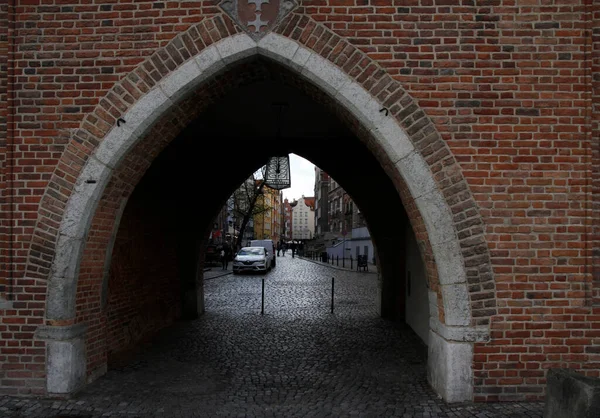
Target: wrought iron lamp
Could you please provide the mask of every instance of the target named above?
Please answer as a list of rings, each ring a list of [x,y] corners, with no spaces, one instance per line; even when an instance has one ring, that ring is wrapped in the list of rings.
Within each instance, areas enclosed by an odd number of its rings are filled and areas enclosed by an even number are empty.
[[[291,182],[289,158],[289,154],[281,154],[269,158],[265,168],[264,179],[265,185],[276,190],[282,190],[291,186]],[[273,107],[278,109],[278,115],[276,140],[279,140],[281,135],[281,121],[283,113],[287,110],[288,106],[286,103],[274,103]]]
[[[265,185],[276,190],[282,190],[291,186],[289,156],[288,154],[270,157],[266,165],[265,173],[264,177]]]

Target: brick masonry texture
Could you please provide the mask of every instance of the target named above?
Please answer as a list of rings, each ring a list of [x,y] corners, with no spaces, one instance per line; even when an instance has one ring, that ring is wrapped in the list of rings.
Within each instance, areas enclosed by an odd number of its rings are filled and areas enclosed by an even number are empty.
[[[466,264],[475,326],[490,324],[492,341],[475,345],[475,400],[540,399],[547,367],[571,367],[597,377],[600,373],[598,292],[600,280],[592,280],[600,265],[600,153],[598,119],[598,5],[591,1],[494,0],[450,5],[444,0],[351,1],[306,1],[275,30],[334,62],[389,107],[427,161],[452,211]],[[2,209],[0,242],[9,277],[0,277],[0,296],[8,284],[14,308],[0,312],[0,391],[15,394],[43,393],[44,343],[31,339],[36,326],[44,322],[46,282],[62,213],[76,177],[89,154],[120,115],[160,79],[209,44],[240,31],[212,2],[118,2],[48,5],[15,1],[14,11],[0,2],[0,23],[12,16],[15,35],[6,40],[0,35],[0,50],[10,58],[5,70],[0,60],[0,94],[7,98],[0,109],[2,180]],[[179,130],[201,110],[183,105],[174,111],[181,115],[175,127],[163,122],[132,152],[108,186],[94,219],[82,266],[76,321],[85,321],[101,304],[100,287],[105,254],[89,252],[106,244],[122,198],[130,195],[147,167],[170,138],[165,131]],[[435,286],[436,271],[423,223],[405,186],[401,196],[419,240],[424,243],[429,277]],[[367,133],[339,109],[332,109],[363,139]],[[89,362],[108,351],[88,339]],[[90,301],[85,298],[86,274],[94,283]],[[195,94],[219,96],[219,84],[212,84],[212,90]],[[136,282],[133,272],[122,291]],[[117,336],[106,345],[120,347]],[[13,83],[2,82],[13,72]],[[7,54],[13,42],[15,55]]]
[[[161,215],[166,210],[166,201],[156,202],[150,200],[148,190],[142,187],[132,195],[121,219],[113,249],[111,266],[105,284],[104,267],[106,252],[106,240],[112,231],[105,228],[112,226],[103,215],[113,213],[112,208],[100,207],[96,219],[97,223],[90,234],[80,273],[77,291],[77,322],[88,324],[88,331],[86,348],[88,359],[88,375],[95,375],[99,370],[103,370],[112,357],[134,346],[142,339],[152,336],[156,331],[171,323],[180,316],[179,283],[175,251],[176,241],[165,224],[169,218]]]

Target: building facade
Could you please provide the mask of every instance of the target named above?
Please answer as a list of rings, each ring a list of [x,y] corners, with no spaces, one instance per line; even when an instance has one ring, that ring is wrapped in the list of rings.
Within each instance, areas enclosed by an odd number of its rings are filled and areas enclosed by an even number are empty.
[[[281,236],[281,193],[277,190],[271,188],[267,186],[263,186],[263,190],[256,203],[256,211],[254,217],[254,235],[255,239],[272,239],[274,242],[278,242]]]
[[[314,246],[314,250],[319,252],[326,251],[329,257],[340,258],[351,258],[355,260],[360,256],[366,256],[369,262],[375,264],[376,260],[374,247],[365,218],[350,196],[339,184],[336,180],[327,175],[323,175],[324,171],[320,170],[322,179],[327,179],[327,186],[324,181],[315,180],[315,189],[319,189],[323,194],[323,201],[326,202],[328,224],[325,232],[317,235],[318,239]],[[315,223],[319,221],[315,213]]]
[[[330,176],[324,171],[315,165],[315,185],[314,189],[315,197],[315,238],[321,238],[325,233],[330,231],[329,222],[329,194]]]
[[[199,315],[202,281],[197,279],[195,242],[206,234],[219,207],[196,204],[199,185],[221,205],[239,182],[265,156],[240,140],[228,149],[227,168],[223,167],[223,149],[235,136],[213,140],[187,129],[211,106],[245,83],[274,82],[297,89],[343,124],[347,134],[314,144],[289,137],[270,144],[275,152],[297,149],[335,173],[367,216],[382,264],[382,316],[394,309],[394,285],[405,278],[393,236],[403,236],[402,225],[410,225],[427,280],[429,376],[434,390],[447,401],[543,399],[548,368],[569,368],[594,377],[600,376],[598,333],[600,322],[600,27],[596,1],[499,1],[473,2],[379,0],[366,7],[339,7],[339,2],[325,0],[322,7],[301,7],[270,20],[259,34],[213,1],[200,8],[197,2],[109,2],[49,4],[16,0],[0,9],[0,122],[0,245],[4,266],[0,270],[0,358],[15,358],[10,370],[0,361],[0,392],[26,396],[64,395],[75,392],[105,373],[108,357],[183,315]],[[340,154],[351,148],[358,162],[371,170],[368,179],[343,170]],[[227,122],[217,126],[226,130],[238,116],[222,111]],[[161,161],[166,169],[151,178],[145,176]],[[407,222],[395,224],[390,212],[406,214]],[[145,325],[131,339],[129,322]],[[168,165],[168,147],[178,164]],[[145,295],[130,294],[142,284]],[[219,172],[221,181],[205,181]],[[382,193],[390,204],[381,205]]]
[[[282,239],[286,242],[292,240],[293,224],[292,211],[292,207],[288,199],[286,197],[282,203],[281,207],[282,217]]]
[[[352,211],[353,203],[350,197],[339,184],[335,179],[331,178],[330,188],[328,195],[328,203],[329,208],[328,215],[329,230],[331,233],[332,237],[338,238],[349,234],[352,228]]]
[[[208,244],[220,245],[226,243],[230,244],[232,248],[236,245],[238,238],[242,233],[242,226],[243,220],[249,210],[255,181],[253,177],[250,177],[237,188],[235,190],[228,199],[215,218],[209,236]],[[243,232],[243,241],[254,239],[254,217],[249,215],[248,220]]]
[[[314,197],[305,197],[303,196],[299,199],[291,203],[292,211],[292,240],[309,240],[313,238],[315,232]]]

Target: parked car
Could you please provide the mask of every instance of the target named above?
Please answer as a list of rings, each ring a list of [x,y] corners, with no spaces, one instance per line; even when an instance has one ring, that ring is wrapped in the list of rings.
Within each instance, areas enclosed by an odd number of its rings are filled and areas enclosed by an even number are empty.
[[[266,239],[262,240],[251,240],[250,242],[250,246],[253,247],[264,247],[268,252],[272,268],[276,268],[275,246],[273,240],[269,239]]]
[[[237,253],[233,261],[233,273],[237,274],[243,271],[253,271],[266,272],[272,268],[271,259],[269,255],[269,251],[262,247],[243,247]]]

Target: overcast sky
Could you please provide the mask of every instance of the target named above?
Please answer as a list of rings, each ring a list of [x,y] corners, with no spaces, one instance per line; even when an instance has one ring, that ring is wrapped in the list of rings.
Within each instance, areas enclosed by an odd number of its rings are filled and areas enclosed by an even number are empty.
[[[290,202],[295,199],[299,199],[303,195],[307,197],[314,195],[314,164],[303,158],[294,154],[290,154],[291,184],[290,188],[282,190],[284,198],[288,198]]]

